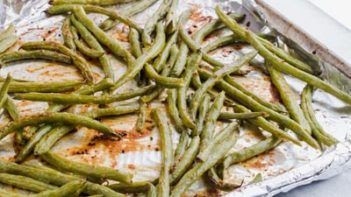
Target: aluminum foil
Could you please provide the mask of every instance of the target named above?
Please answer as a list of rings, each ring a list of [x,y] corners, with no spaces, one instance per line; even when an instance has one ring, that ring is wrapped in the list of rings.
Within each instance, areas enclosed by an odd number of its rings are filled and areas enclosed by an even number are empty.
[[[320,91],[316,91],[313,98],[314,102],[313,106],[319,121],[326,131],[338,139],[341,143],[322,152],[314,150],[305,145],[299,147],[290,143],[283,143],[267,154],[261,155],[246,162],[231,166],[225,174],[225,181],[235,183],[243,183],[243,186],[231,192],[205,190],[204,184],[201,180],[192,185],[187,195],[192,197],[196,194],[206,196],[271,196],[311,182],[317,180],[330,178],[350,166],[351,150],[351,143],[348,132],[351,128],[351,108],[333,97]],[[133,173],[135,181],[144,180],[153,180],[159,176],[160,158],[158,133],[149,117],[143,135],[134,131],[136,115],[126,116],[102,119],[102,121],[117,131],[126,132],[127,136],[119,141],[113,141],[101,138],[96,131],[77,127],[77,131],[66,136],[54,147],[54,151],[72,160],[91,164],[108,166]],[[298,45],[283,37],[265,23],[264,15],[257,11],[254,1],[245,1],[244,8],[238,1],[222,0],[181,0],[177,15],[186,9],[191,9],[192,13],[186,27],[190,33],[216,18],[213,8],[219,3],[226,11],[243,12],[247,14],[244,24],[251,24],[250,28],[254,31],[268,32],[273,34],[290,46],[294,53],[299,54],[315,68],[321,72],[323,77],[346,90],[349,90],[350,79],[344,77],[342,82],[336,80],[341,73],[329,64],[324,63],[322,59],[309,55]],[[52,40],[62,42],[60,32],[63,16],[47,16],[44,12],[49,6],[46,0],[32,0],[22,1],[4,1],[0,6],[0,29],[11,23],[16,25],[18,34],[21,38],[11,50],[16,50],[22,42],[36,40]],[[62,81],[70,79],[82,79],[78,71],[70,66],[39,61],[31,62],[26,61],[9,65],[0,70],[0,76],[4,77],[7,73],[11,73],[14,78],[36,81]],[[242,69],[250,71],[245,77],[236,77],[237,81],[266,100],[272,102],[279,102],[279,98],[269,79],[260,66],[247,65]],[[245,124],[241,129],[240,138],[232,151],[239,150],[256,142],[268,134]],[[234,45],[224,47],[210,53],[217,58],[229,65],[252,47],[239,47]],[[44,111],[48,105],[43,102],[15,101],[17,106],[23,116]],[[0,142],[0,158],[12,160],[15,153],[12,147],[13,141],[13,136],[9,136]],[[107,34],[119,40],[128,47],[127,38],[128,28],[123,25],[118,25]],[[116,79],[126,71],[125,65],[110,55]],[[145,18],[152,15],[160,1],[146,11],[134,17],[135,21],[141,25],[145,22]],[[296,99],[304,86],[303,82],[287,76],[288,81],[296,93]],[[103,71],[91,61],[95,79],[99,81],[103,76]],[[97,106],[91,105],[79,105],[71,109],[73,113],[89,110]],[[229,33],[228,31],[220,31],[215,36],[211,36],[205,40],[204,45],[217,37]],[[91,14],[91,18],[97,23],[101,22],[106,17]],[[130,82],[118,91],[123,91],[134,88],[136,83]],[[173,130],[173,136],[174,148],[178,142],[179,135]],[[262,181],[252,184],[252,180],[258,175],[262,175]],[[8,121],[5,115],[0,120],[0,126],[5,125]],[[161,103],[157,102],[148,107],[150,108],[156,105],[163,107]],[[121,9],[130,5],[122,5],[114,9]],[[110,106],[122,105],[125,103],[115,103]],[[218,125],[218,131],[224,125]]]

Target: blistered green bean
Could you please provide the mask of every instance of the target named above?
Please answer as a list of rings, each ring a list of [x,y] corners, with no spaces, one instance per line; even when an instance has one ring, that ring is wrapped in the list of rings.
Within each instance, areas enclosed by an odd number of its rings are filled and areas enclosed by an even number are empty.
[[[132,175],[127,173],[123,173],[115,169],[99,166],[93,166],[86,164],[78,162],[71,161],[60,156],[50,151],[41,155],[42,160],[43,159],[47,162],[56,167],[65,171],[72,172],[86,176],[99,179],[100,178],[104,179],[108,179],[118,181],[125,183],[130,183],[132,178]]]

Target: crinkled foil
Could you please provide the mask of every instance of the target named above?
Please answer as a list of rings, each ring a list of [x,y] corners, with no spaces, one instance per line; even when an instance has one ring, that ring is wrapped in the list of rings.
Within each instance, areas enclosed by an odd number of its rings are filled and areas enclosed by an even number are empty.
[[[201,180],[191,187],[188,195],[201,194],[208,196],[220,195],[227,196],[271,196],[317,180],[326,179],[335,175],[350,167],[351,149],[351,143],[348,133],[351,129],[351,108],[333,97],[320,91],[316,91],[313,98],[313,105],[317,118],[325,130],[341,142],[335,146],[328,148],[322,153],[312,149],[305,145],[299,147],[290,143],[282,143],[272,151],[243,163],[231,166],[225,174],[225,181],[239,184],[243,183],[242,187],[230,192],[204,191],[204,184]],[[127,137],[120,141],[110,141],[98,138],[95,132],[85,128],[78,128],[78,131],[66,136],[54,147],[54,151],[72,160],[117,168],[135,174],[134,180],[152,180],[159,175],[160,157],[158,142],[158,133],[151,122],[147,121],[147,132],[140,134],[132,131],[137,117],[133,115],[120,117],[103,119],[102,121],[116,130],[127,131]],[[341,72],[325,62],[320,58],[310,55],[295,43],[279,34],[265,24],[264,15],[257,11],[254,1],[244,1],[244,8],[237,1],[225,0],[180,0],[179,13],[188,8],[192,8],[192,14],[186,26],[190,33],[217,17],[213,9],[218,3],[227,11],[243,12],[247,14],[244,24],[250,24],[251,30],[271,33],[290,46],[291,51],[300,56],[320,72],[322,77],[346,91],[350,90],[350,79],[343,76]],[[49,7],[48,2],[44,0],[8,0],[0,3],[0,28],[4,28],[11,23],[16,24],[17,32],[21,39],[12,50],[16,50],[22,42],[34,40],[50,40],[61,41],[60,28],[63,16],[47,16],[44,11]],[[4,77],[7,73],[11,73],[13,77],[34,81],[58,81],[81,78],[76,69],[61,64],[40,62],[21,62],[0,69],[0,76]],[[246,65],[243,69],[252,71],[245,77],[236,77],[237,81],[258,95],[272,102],[280,102],[268,77],[255,67]],[[261,133],[256,129],[246,125],[241,130],[240,139],[232,150],[237,150],[257,142],[260,138]],[[210,53],[215,57],[219,58],[225,63],[230,63],[251,48],[245,47],[239,50],[231,45]],[[47,107],[47,103],[39,102],[15,101],[22,115],[26,115],[44,111]],[[0,157],[6,159],[13,159],[14,151],[12,147],[13,135],[0,142]],[[107,33],[121,41],[128,47],[126,40],[127,28],[121,24]],[[160,3],[156,3],[148,10],[134,17],[135,21],[142,26],[146,18],[151,15]],[[286,78],[296,93],[296,99],[304,86],[303,82],[287,76]],[[125,66],[111,56],[114,71],[117,78],[125,71]],[[103,74],[99,66],[94,66],[93,71],[96,79],[101,79]],[[78,105],[77,110],[89,110],[95,106]],[[90,15],[96,22],[100,22],[106,18],[96,15]],[[262,177],[262,181],[255,183],[251,182],[259,173]],[[173,132],[174,148],[178,141],[178,134]],[[2,116],[0,123],[1,127],[9,121]],[[121,89],[132,89],[135,84],[131,83]],[[218,32],[218,36],[229,33],[228,31]],[[206,38],[205,43],[210,42],[214,37]],[[125,6],[119,6],[115,9],[120,9]],[[111,104],[117,105],[122,103]]]

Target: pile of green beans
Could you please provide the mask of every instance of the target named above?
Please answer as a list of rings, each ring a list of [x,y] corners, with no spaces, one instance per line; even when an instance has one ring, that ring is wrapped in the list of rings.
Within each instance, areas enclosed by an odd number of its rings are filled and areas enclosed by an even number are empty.
[[[8,116],[10,123],[0,128],[0,141],[15,132],[14,145],[16,151],[15,162],[0,160],[0,183],[31,192],[38,197],[51,196],[55,197],[72,196],[118,197],[135,194],[151,197],[183,196],[191,185],[200,179],[205,179],[209,186],[219,190],[232,190],[241,186],[226,182],[224,174],[231,165],[235,165],[271,151],[282,143],[292,143],[300,147],[305,143],[313,148],[322,150],[336,144],[338,140],[324,130],[314,114],[312,97],[314,89],[320,89],[334,96],[347,104],[351,104],[351,96],[324,81],[316,76],[311,66],[280,49],[275,43],[265,39],[261,34],[256,34],[239,24],[244,15],[227,14],[219,7],[214,8],[218,18],[204,25],[191,33],[186,29],[187,23],[192,17],[192,11],[186,9],[178,18],[175,13],[180,6],[177,0],[50,0],[51,7],[46,12],[50,15],[65,15],[61,28],[63,42],[39,41],[24,42],[17,51],[10,49],[17,41],[16,29],[12,25],[0,32],[0,67],[15,66],[18,61],[43,60],[76,66],[83,77],[83,81],[70,81],[42,82],[14,80],[9,73],[6,78],[0,78],[0,108],[7,112],[0,115]],[[85,127],[96,130],[101,135],[112,140],[129,140],[124,133],[117,132],[99,120],[111,116],[122,116],[133,113],[138,116],[133,130],[143,134],[150,118],[159,134],[159,148],[161,152],[160,174],[157,180],[136,182],[133,178],[133,174],[117,169],[72,161],[64,157],[53,149],[58,142],[77,127]],[[257,55],[264,59],[265,74],[279,94],[281,102],[269,102],[239,83],[233,75],[247,76],[242,67],[257,61]],[[228,65],[211,56],[211,52],[225,46],[238,44],[248,46],[250,50]],[[262,134],[258,143],[232,151],[240,135],[240,127],[244,123],[257,128]],[[33,115],[22,116],[14,99],[47,102],[49,106],[46,111]],[[133,16],[147,9],[158,1],[160,5],[142,27],[134,21]],[[119,23],[128,27],[128,41],[119,41],[106,32]],[[285,78],[284,73],[308,83],[301,94],[294,92]],[[126,72],[116,79],[108,54],[112,54],[127,67]],[[233,33],[220,36],[203,47],[203,43],[207,38],[224,29],[229,29]],[[100,82],[91,68],[91,64],[99,65],[104,74],[104,78]],[[99,25],[89,17],[90,13],[103,15],[108,18]],[[88,111],[72,113],[77,105],[83,104],[94,107]],[[1,189],[0,196],[23,196],[23,194]],[[119,91],[134,80],[137,88]],[[107,6],[127,4],[125,8],[117,11]],[[46,164],[39,162],[32,163],[33,154]],[[289,128],[296,136],[286,132]],[[128,42],[129,48],[125,47],[124,42]],[[175,135],[180,135],[176,143]],[[112,180],[113,184],[104,183]]]

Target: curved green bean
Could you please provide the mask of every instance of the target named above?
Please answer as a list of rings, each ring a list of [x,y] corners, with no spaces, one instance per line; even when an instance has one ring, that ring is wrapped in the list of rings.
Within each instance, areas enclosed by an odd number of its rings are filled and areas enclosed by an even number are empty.
[[[182,132],[183,130],[183,124],[181,118],[180,120],[179,112],[177,108],[177,103],[176,105],[177,97],[177,93],[176,89],[170,89],[166,92],[168,93],[167,100],[167,109],[170,116],[173,122],[175,127],[178,132]]]
[[[279,138],[274,137],[270,137],[251,146],[242,149],[227,156],[226,157],[223,162],[224,169],[228,168],[231,165],[245,161],[254,157],[270,150],[277,146],[281,141]]]
[[[59,188],[50,190],[44,191],[38,194],[32,196],[37,197],[74,197],[79,196],[80,193],[84,190],[86,186],[86,182],[82,180],[74,180],[76,181],[72,181],[64,185]]]
[[[107,54],[106,54],[104,49],[88,29],[73,16],[75,15],[71,15],[70,19],[71,19],[72,24],[76,29],[79,33],[82,39],[87,43],[89,47],[98,51],[105,54],[98,58],[101,65],[106,76],[111,79],[114,80],[114,76],[113,72],[112,67],[108,58]]]
[[[154,79],[156,83],[162,86],[170,88],[178,88],[184,86],[184,83],[182,79],[180,78],[167,77],[159,75],[154,68],[150,64],[146,64],[145,67],[145,71],[147,75],[150,79]]]
[[[6,80],[1,84],[0,93],[0,110],[3,107],[6,102],[7,98],[8,98],[7,94],[12,80],[12,77],[9,75],[7,75]]]
[[[54,166],[65,171],[72,172],[83,175],[89,177],[100,179],[108,179],[118,181],[125,183],[131,183],[132,178],[132,174],[123,173],[115,169],[99,166],[93,166],[86,164],[78,162],[74,162],[64,158],[50,151],[40,155],[42,159]]]
[[[47,50],[34,50],[32,51],[18,51],[6,53],[0,56],[0,60],[2,64],[2,66],[6,66],[4,64],[16,61],[41,59],[53,61],[60,62],[67,64],[71,64],[72,60],[69,56],[55,52]]]
[[[63,4],[88,4],[99,5],[104,6],[113,5],[135,1],[136,0],[50,0],[50,4],[56,5]]]
[[[13,186],[18,188],[35,192],[40,192],[48,190],[56,189],[58,187],[50,185],[43,182],[38,181],[24,176],[14,175],[6,173],[0,173],[0,183],[8,185]]]
[[[291,118],[301,125],[303,128],[311,134],[311,128],[304,115],[299,105],[295,99],[294,96],[295,96],[293,91],[287,82],[282,74],[278,71],[274,69],[271,65],[267,64],[267,69],[271,77],[272,82],[277,89],[282,100]]]
[[[212,88],[215,84],[225,76],[230,74],[238,70],[243,66],[245,65],[257,55],[256,51],[249,53],[245,55],[237,61],[234,65],[226,67],[223,67],[223,68],[216,71],[213,76],[205,81],[196,91],[191,101],[191,108],[192,116],[194,119],[197,113],[199,104],[204,94],[207,90]]]
[[[74,41],[74,39],[73,35],[71,31],[71,22],[69,18],[70,17],[66,17],[63,22],[62,28],[60,29],[62,29],[62,33],[64,41],[64,44],[69,48],[73,50],[77,49],[76,48]]]
[[[133,65],[127,71],[117,82],[114,87],[114,90],[118,88],[128,81],[132,79],[142,70],[144,66],[147,62],[155,57],[161,52],[164,47],[165,43],[165,34],[164,29],[162,23],[158,23],[157,28],[157,34],[155,40],[155,41],[148,51],[141,56],[137,58],[137,59]]]
[[[193,52],[195,52],[201,49],[201,46],[194,41],[186,31],[183,26],[179,26],[179,32],[180,36],[182,39],[188,46]]]
[[[225,140],[221,143],[213,147],[214,148],[210,151],[213,153],[209,159],[203,162],[199,162],[197,163],[188,171],[185,174],[175,186],[171,192],[171,197],[180,197],[186,190],[188,188],[208,170],[218,163],[227,153],[232,147],[236,142],[238,135],[238,130],[236,130]],[[238,124],[236,123],[230,123],[233,124]]]
[[[172,171],[171,178],[171,182],[172,184],[176,183],[189,168],[194,161],[199,150],[200,144],[200,138],[199,136],[195,136],[191,141],[188,148],[184,151],[179,159],[175,165],[174,169]]]
[[[93,75],[90,67],[86,60],[78,55],[73,51],[65,46],[59,43],[53,42],[38,41],[35,41],[31,42],[23,43],[22,48],[27,50],[43,49],[57,51],[62,53],[70,57],[71,57],[73,63],[81,72],[83,76],[89,83],[93,83],[94,79],[93,80]]]
[[[157,188],[157,196],[162,197],[168,197],[170,193],[170,177],[169,173],[173,160],[173,153],[171,136],[171,132],[169,128],[168,123],[164,116],[160,110],[161,109],[154,109],[152,112],[153,118],[158,128],[160,133],[161,143],[160,147],[161,149],[162,162],[161,167],[161,171]]]
[[[131,46],[131,53],[137,58],[141,56],[142,54],[142,52],[140,40],[140,36],[139,34],[135,29],[131,28],[129,31],[128,38],[129,41]]]
[[[200,135],[201,131],[203,130],[204,124],[210,104],[211,97],[207,94],[206,93],[203,97],[199,107],[199,113],[197,121],[195,130],[193,131],[192,136],[195,136]]]
[[[235,34],[231,34],[229,35],[225,35],[227,36],[220,37],[208,44],[202,49],[205,53],[211,52],[211,51],[223,46],[227,45],[240,41],[240,37]]]
[[[211,140],[213,136],[213,132],[214,132],[216,126],[216,122],[220,114],[221,110],[222,109],[225,97],[225,93],[222,91],[214,101],[208,112],[207,116],[205,120],[205,125],[203,130],[200,135],[201,136],[201,140],[200,151],[201,152],[209,145]]]
[[[85,126],[89,128],[95,129],[105,134],[114,136],[121,137],[120,135],[116,133],[110,128],[106,126],[98,121],[93,120],[93,119],[82,116],[64,112],[59,113],[55,112],[46,112],[40,114],[19,119],[12,122],[7,126],[6,127],[1,129],[2,133],[1,131],[0,139],[2,139],[10,133],[27,126],[34,125],[32,126],[38,125],[42,123],[62,123],[66,124],[75,125]]]
[[[187,109],[186,98],[186,93],[192,78],[193,74],[196,70],[199,64],[200,64],[201,58],[202,57],[201,53],[193,53],[189,58],[186,69],[183,75],[184,85],[184,86],[178,89],[177,92],[177,104],[179,111],[180,116],[183,121],[184,125],[189,128],[195,128],[195,124],[188,113]]]
[[[233,183],[228,183],[221,179],[218,175],[216,171],[215,167],[213,167],[208,171],[207,176],[207,177],[211,182],[214,186],[216,188],[225,191],[230,191],[241,186],[241,183],[240,185]]]
[[[221,81],[217,83],[219,88],[225,91],[229,97],[240,102],[242,104],[251,109],[255,111],[261,111],[265,112],[269,114],[269,118],[290,129],[296,133],[304,141],[312,147],[316,148],[320,148],[317,142],[298,124],[294,121],[290,119],[290,118],[276,112],[260,104],[256,101],[239,90],[224,81]],[[212,75],[206,71],[200,69],[200,73],[204,78],[207,74],[206,78],[210,77]]]
[[[50,93],[52,94],[38,93],[37,93],[16,94],[15,97],[18,98],[26,100],[39,101],[44,101],[65,104],[87,104],[91,103],[98,104],[107,104],[119,101],[127,100],[135,97],[143,95],[150,91],[154,89],[155,87],[154,85],[150,85],[142,88],[139,88],[133,91],[127,91],[124,93],[113,95],[92,96],[88,95],[68,94]]]
[[[158,58],[157,58],[153,64],[153,66],[158,73],[163,68],[166,63],[168,58],[169,58],[171,50],[171,48],[175,43],[177,39],[178,33],[176,32],[172,34],[172,35],[168,40],[162,52]]]
[[[328,146],[334,145],[337,141],[334,137],[325,132],[322,127],[318,122],[314,114],[314,113],[312,105],[312,87],[307,85],[304,89],[301,96],[301,106],[303,113],[305,116],[308,122],[311,127],[312,133],[319,142]]]

